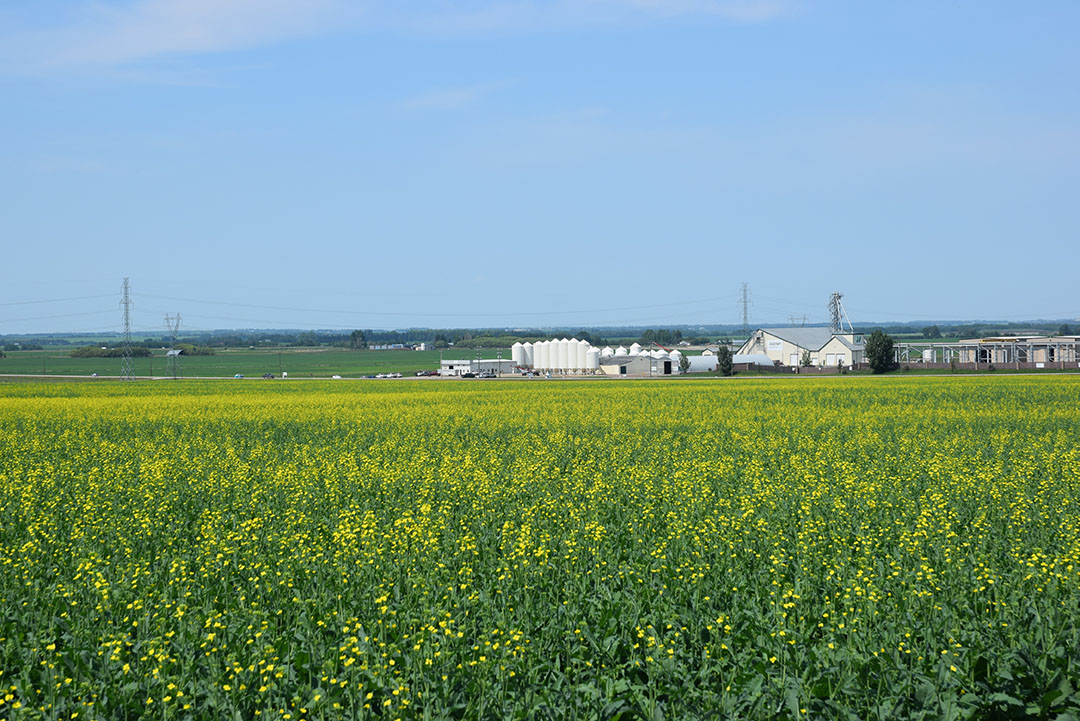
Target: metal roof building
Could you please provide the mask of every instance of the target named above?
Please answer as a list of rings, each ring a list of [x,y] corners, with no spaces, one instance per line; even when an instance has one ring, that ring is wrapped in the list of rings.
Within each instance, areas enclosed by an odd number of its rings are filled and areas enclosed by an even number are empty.
[[[823,367],[846,366],[861,363],[864,359],[864,346],[861,334],[837,332],[825,327],[786,327],[782,328],[762,328],[755,330],[738,351],[738,355],[762,354],[784,366],[794,367],[800,365],[805,353],[809,353],[811,365]]]

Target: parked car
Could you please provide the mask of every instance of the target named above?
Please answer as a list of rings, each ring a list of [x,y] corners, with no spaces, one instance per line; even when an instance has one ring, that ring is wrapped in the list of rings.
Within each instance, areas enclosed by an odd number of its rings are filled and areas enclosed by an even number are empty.
[[[491,371],[483,371],[479,373],[478,372],[477,377],[480,378],[495,378],[497,377],[495,373]]]
[[[234,375],[235,380],[236,379],[243,379],[245,375],[238,373]]]
[[[333,375],[332,374],[332,379],[340,379],[343,378],[339,375],[335,375],[337,374]]]
[[[477,377],[475,376],[477,375],[472,372],[466,372],[462,374],[461,375],[462,378],[472,378]]]
[[[264,379],[274,379],[275,376],[271,373],[264,373],[262,377]]]

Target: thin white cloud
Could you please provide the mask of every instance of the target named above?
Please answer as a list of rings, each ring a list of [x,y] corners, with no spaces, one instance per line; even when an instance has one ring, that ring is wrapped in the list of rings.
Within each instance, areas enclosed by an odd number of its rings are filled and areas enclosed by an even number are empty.
[[[758,22],[772,20],[788,14],[792,11],[792,3],[781,0],[621,0],[614,0],[618,4],[626,4],[638,9],[664,15],[706,14],[724,17],[734,20],[750,22]]]
[[[0,13],[0,72],[26,74],[108,70],[135,66],[170,56],[222,53],[258,47],[327,32],[363,29],[371,31],[476,33],[548,31],[690,15],[708,15],[739,22],[763,22],[788,14],[798,0],[422,0],[407,3],[387,0],[102,0],[77,5],[45,27],[33,27],[28,20],[35,15],[29,11]]]
[[[95,3],[86,7],[63,23],[51,28],[15,31],[0,39],[6,50],[0,51],[0,67],[28,72],[45,72],[76,69],[94,69],[131,65],[169,55],[215,53],[248,48],[324,31],[357,14],[355,7],[340,0],[136,0],[122,4]]]
[[[396,7],[386,15],[391,24],[431,32],[460,32],[529,31],[604,25],[654,18],[665,18],[693,15],[706,15],[739,22],[764,22],[788,15],[794,10],[795,0],[474,0],[457,0],[453,2],[430,2],[419,8],[415,5],[408,9]]]
[[[476,102],[485,96],[501,88],[505,87],[505,83],[489,83],[462,87],[446,88],[432,91],[412,98],[403,103],[402,107],[407,110],[458,110]]]

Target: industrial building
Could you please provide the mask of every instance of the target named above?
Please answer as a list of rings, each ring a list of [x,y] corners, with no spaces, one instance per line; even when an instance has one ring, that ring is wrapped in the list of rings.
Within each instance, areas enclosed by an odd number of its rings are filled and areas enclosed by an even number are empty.
[[[841,365],[849,367],[863,362],[865,349],[862,336],[853,332],[843,332],[824,327],[788,327],[784,328],[762,328],[755,330],[737,352],[738,356],[766,356],[775,366],[796,367],[802,363],[804,353],[809,352],[811,366],[831,368]]]
[[[515,364],[512,360],[504,359],[460,359],[456,360],[444,360],[440,362],[439,376],[461,376],[467,373],[493,373],[497,374],[514,373],[516,369]]]
[[[992,365],[1017,369],[1062,368],[1080,368],[1080,335],[1048,336],[1027,335],[1023,336],[1001,336],[943,342],[898,342],[894,349],[896,361],[902,364],[919,363],[926,367],[954,365],[973,368]]]

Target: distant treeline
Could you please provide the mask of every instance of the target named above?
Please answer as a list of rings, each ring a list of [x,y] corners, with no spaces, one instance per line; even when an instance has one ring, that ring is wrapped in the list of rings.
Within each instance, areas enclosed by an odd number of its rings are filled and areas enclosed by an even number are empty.
[[[70,352],[70,356],[76,358],[116,358],[123,357],[125,350],[121,347],[107,347],[93,346],[89,345],[74,349]],[[132,346],[130,354],[134,357],[146,357],[151,355],[150,349],[139,346]]]
[[[111,358],[122,357],[124,353],[123,346],[115,346],[107,347],[88,345],[71,350],[69,356],[79,358]],[[199,346],[189,343],[177,343],[176,348],[183,351],[183,355],[192,356],[209,356],[215,354],[215,350],[204,346]],[[131,350],[133,357],[148,357],[152,355],[152,349],[144,345],[133,344]]]
[[[201,354],[212,348],[323,346],[347,348],[365,348],[371,345],[413,344],[427,343],[437,348],[453,345],[474,348],[507,347],[516,342],[536,341],[554,338],[579,338],[597,346],[639,343],[646,345],[654,342],[666,346],[686,341],[696,345],[744,337],[741,325],[710,325],[706,326],[674,326],[666,328],[630,327],[573,327],[532,329],[476,328],[441,329],[417,328],[394,330],[359,329],[355,331],[247,330],[209,331],[188,334],[178,340],[185,346],[185,355]],[[1080,331],[1076,325],[1058,320],[1053,322],[1006,322],[939,323],[928,325],[924,323],[856,324],[855,331],[869,335],[875,329],[893,336],[911,336],[933,339],[975,338],[1002,335],[1043,334],[1069,335]],[[34,334],[25,336],[11,334],[0,339],[6,351],[40,349],[44,346],[62,346],[88,342],[86,336],[73,338],[57,335]],[[147,349],[170,347],[170,337],[145,337],[134,344]],[[100,342],[86,347],[100,349],[101,345],[113,346],[119,343],[117,336],[102,334]],[[751,327],[782,325],[777,323],[763,323]]]

